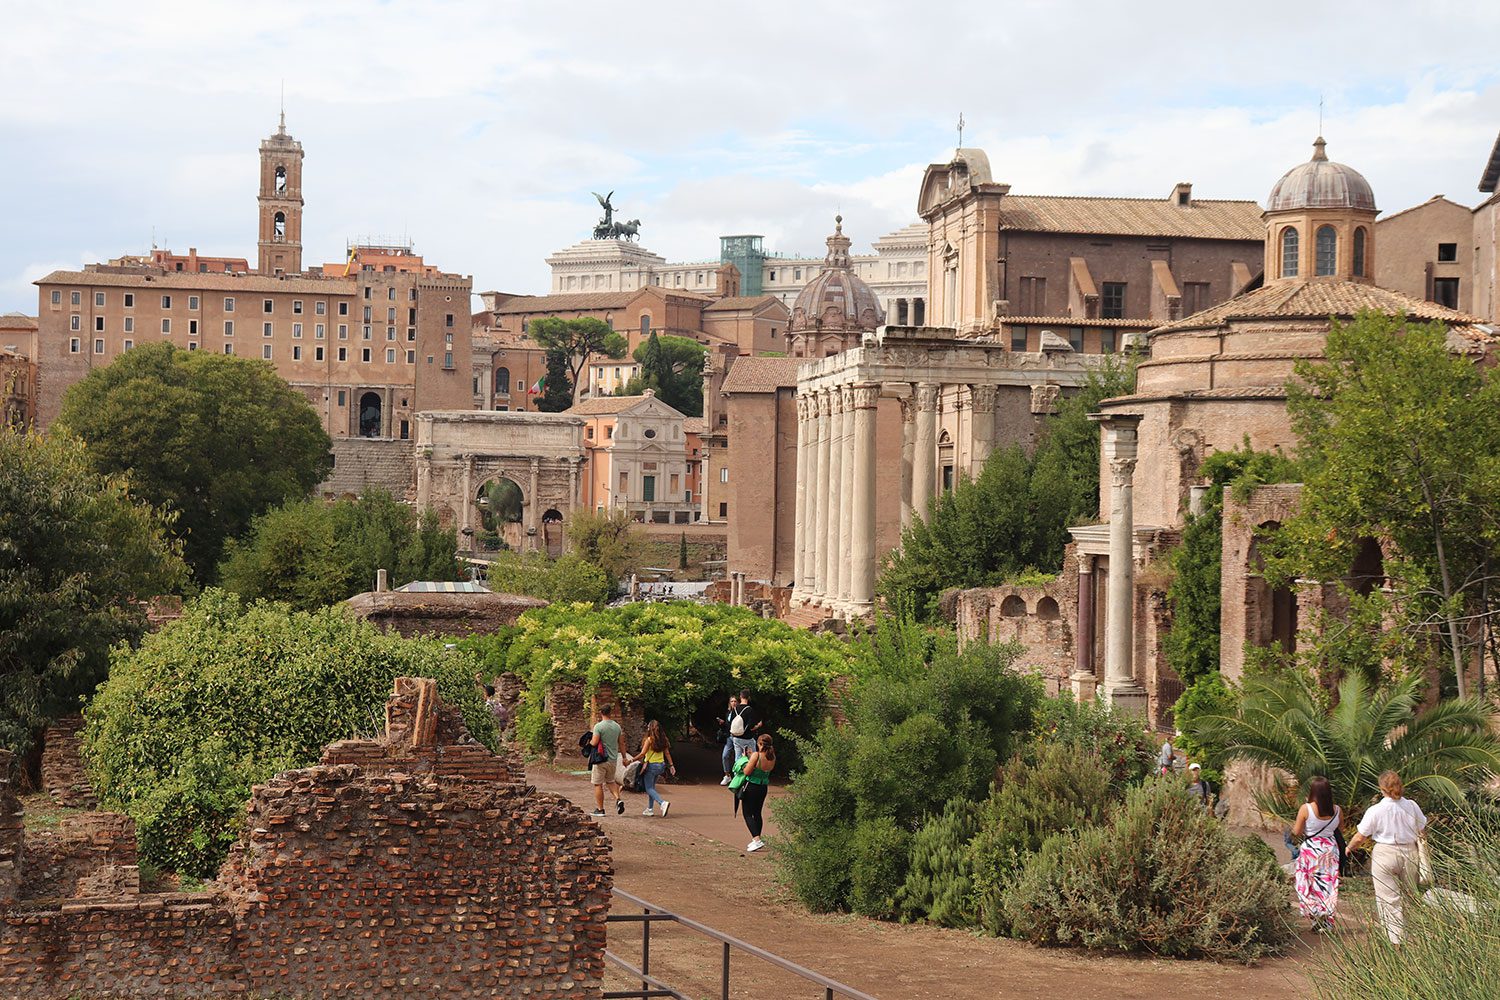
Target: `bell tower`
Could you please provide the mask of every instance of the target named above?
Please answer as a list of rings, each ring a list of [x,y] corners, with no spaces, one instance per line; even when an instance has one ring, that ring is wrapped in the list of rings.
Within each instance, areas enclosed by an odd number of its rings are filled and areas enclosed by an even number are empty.
[[[286,132],[284,109],[277,132],[260,143],[260,164],[258,270],[263,274],[296,274],[302,272],[302,248],[301,237],[303,202],[301,187],[303,152],[301,145]]]

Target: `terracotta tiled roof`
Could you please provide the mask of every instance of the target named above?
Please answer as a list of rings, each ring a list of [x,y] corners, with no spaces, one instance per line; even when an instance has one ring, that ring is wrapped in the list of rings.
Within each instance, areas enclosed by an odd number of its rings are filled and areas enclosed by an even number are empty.
[[[1384,216],[1377,221],[1377,226],[1409,213],[1428,207],[1437,202],[1445,202],[1449,205],[1461,209],[1466,212],[1472,212],[1469,208],[1449,199],[1444,195],[1439,194],[1431,197],[1426,201],[1397,212]]]
[[[1371,310],[1388,314],[1403,313],[1419,321],[1440,321],[1456,329],[1468,330],[1483,322],[1477,318],[1403,293],[1362,282],[1317,278],[1298,281],[1275,281],[1187,317],[1159,327],[1153,334],[1180,330],[1214,328],[1236,320],[1253,320],[1295,317],[1308,319],[1351,318],[1361,311]]]
[[[1148,319],[1058,317],[1060,316],[1007,316],[1000,316],[1000,321],[1004,324],[1053,326],[1062,327],[1072,326],[1152,329],[1157,325],[1157,321]]]
[[[1496,192],[1497,185],[1500,185],[1500,136],[1497,136],[1496,142],[1489,156],[1479,184],[1479,191],[1486,193]]]
[[[37,319],[18,312],[8,312],[0,316],[0,328],[13,330],[18,329],[37,330],[39,328]]]
[[[623,292],[586,292],[556,294],[537,296],[517,296],[501,304],[495,314],[512,314],[594,310],[624,308],[633,293]]]
[[[1007,195],[1000,199],[1001,228],[1022,231],[1233,240],[1262,242],[1266,234],[1260,206],[1251,200],[1193,200],[1190,206],[1180,206],[1166,199]]]
[[[796,387],[798,370],[807,359],[786,357],[750,356],[737,358],[731,366],[722,386],[722,391],[726,393],[761,393],[774,392],[781,388]]]
[[[166,289],[242,291],[291,291],[315,294],[354,294],[357,288],[353,278],[282,277],[245,273],[181,272],[142,268],[113,271],[54,271],[34,282],[38,285],[54,284],[105,287],[158,287]]]
[[[700,434],[704,433],[707,428],[706,420],[701,417],[689,417],[684,420],[683,428],[684,433],[691,434],[695,433]]]
[[[763,295],[761,296],[735,296],[718,299],[705,307],[705,311],[752,309],[762,305],[770,303],[779,304],[780,300],[774,296]]]
[[[585,416],[618,414],[642,402],[646,398],[643,394],[629,396],[610,396],[592,397],[581,400],[567,411],[574,415]]]

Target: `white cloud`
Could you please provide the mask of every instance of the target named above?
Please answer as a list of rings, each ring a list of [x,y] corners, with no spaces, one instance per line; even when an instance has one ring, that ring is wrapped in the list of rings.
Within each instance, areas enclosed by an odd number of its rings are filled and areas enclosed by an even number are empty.
[[[16,6],[0,39],[0,82],[15,98],[0,107],[9,153],[0,163],[0,200],[7,237],[0,252],[0,309],[35,310],[35,292],[20,279],[34,260],[100,259],[159,243],[254,257],[256,143],[272,130],[284,80],[290,130],[306,147],[306,260],[341,260],[347,238],[408,235],[432,263],[474,275],[476,286],[541,291],[547,254],[588,234],[597,212],[589,191],[615,189],[622,212],[643,219],[643,243],[673,260],[712,258],[722,233],[763,232],[771,249],[818,254],[837,209],[857,247],[913,219],[922,166],[951,153],[958,111],[970,122],[964,143],[987,149],[997,177],[1028,193],[1165,195],[1177,180],[1193,180],[1198,197],[1263,197],[1280,172],[1307,155],[1323,93],[1330,153],[1366,173],[1387,211],[1442,193],[1472,204],[1475,181],[1500,121],[1500,75],[1492,56],[1500,30],[1500,5],[1413,8],[1390,1],[1328,11],[1282,1],[1246,11],[1209,5],[965,1],[925,7],[900,0],[773,2],[733,8],[674,0],[629,10],[602,0],[561,4],[294,2],[197,6],[152,2]]]

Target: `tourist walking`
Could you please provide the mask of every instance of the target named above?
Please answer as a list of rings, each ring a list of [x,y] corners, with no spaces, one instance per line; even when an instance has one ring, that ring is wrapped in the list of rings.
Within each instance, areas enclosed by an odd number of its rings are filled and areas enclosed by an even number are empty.
[[[776,761],[773,737],[769,734],[762,734],[742,765],[745,780],[739,795],[745,823],[752,838],[747,847],[747,852],[757,852],[765,846],[761,838],[763,827],[763,808],[768,792],[770,774],[774,769]]]
[[[604,792],[607,788],[614,797],[616,814],[624,814],[624,805],[618,775],[620,764],[620,747],[621,727],[612,718],[612,705],[606,704],[599,708],[601,719],[593,728],[593,744],[605,754],[606,760],[591,766],[591,782],[593,786],[596,808],[593,812],[593,816],[604,816]]]
[[[1340,850],[1335,836],[1342,822],[1341,808],[1334,803],[1331,784],[1325,777],[1317,776],[1310,781],[1307,800],[1300,808],[1292,829],[1293,835],[1303,839],[1296,856],[1295,871],[1295,888],[1301,913],[1312,920],[1313,931],[1322,931],[1332,928],[1338,901],[1340,873]]]
[[[739,695],[739,704],[729,720],[729,731],[734,748],[735,760],[748,755],[756,750],[756,741],[758,732],[764,725],[756,709],[751,703],[751,696],[749,690],[742,690]]]
[[[1167,775],[1171,773],[1174,767],[1175,757],[1175,751],[1170,738],[1164,740],[1159,750],[1157,761],[1158,775]]]
[[[642,777],[643,789],[648,798],[648,805],[641,815],[649,817],[655,815],[654,808],[659,804],[661,817],[667,816],[670,805],[657,791],[656,782],[664,772],[676,775],[675,766],[671,753],[670,744],[657,720],[648,722],[642,741],[639,757],[644,766]]]
[[[732,779],[736,750],[730,731],[730,724],[737,712],[739,705],[738,696],[732,694],[729,698],[725,717],[717,719],[718,727],[716,738],[722,747],[721,756],[723,776],[721,785],[728,785]]]
[[[1194,762],[1189,765],[1188,774],[1191,780],[1188,789],[1189,793],[1200,801],[1205,811],[1213,812],[1213,789],[1211,783],[1202,776],[1202,771],[1200,763]]]
[[[1414,885],[1418,872],[1418,842],[1428,824],[1425,815],[1416,803],[1404,797],[1404,783],[1395,771],[1387,771],[1380,776],[1379,783],[1383,798],[1366,811],[1348,848],[1352,852],[1373,842],[1371,867],[1378,912],[1391,943],[1400,945],[1403,934],[1403,893]]]

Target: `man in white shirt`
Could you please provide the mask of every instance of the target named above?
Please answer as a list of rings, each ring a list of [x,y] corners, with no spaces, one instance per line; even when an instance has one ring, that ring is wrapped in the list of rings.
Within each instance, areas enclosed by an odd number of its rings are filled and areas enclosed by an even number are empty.
[[[1348,845],[1350,853],[1372,842],[1371,866],[1378,911],[1391,943],[1401,944],[1403,930],[1402,887],[1415,881],[1417,874],[1417,843],[1427,824],[1425,815],[1416,803],[1403,797],[1404,787],[1401,779],[1393,770],[1381,774],[1379,785],[1384,797],[1364,814],[1357,827],[1358,832]]]

